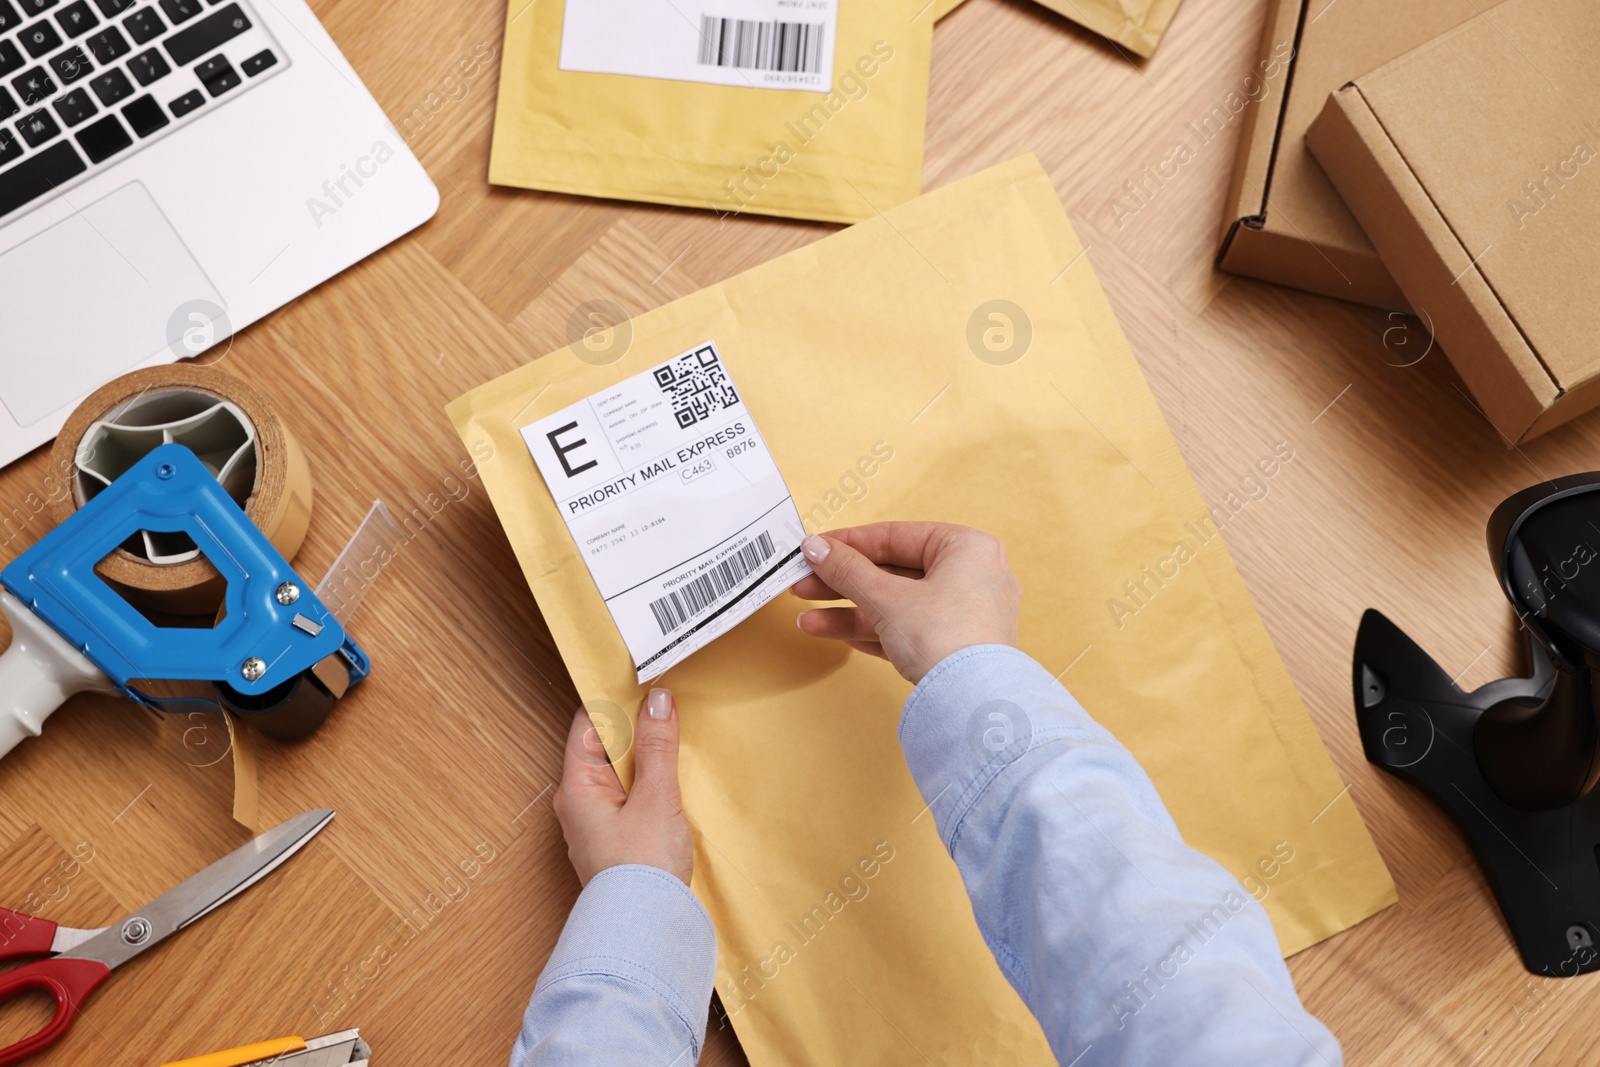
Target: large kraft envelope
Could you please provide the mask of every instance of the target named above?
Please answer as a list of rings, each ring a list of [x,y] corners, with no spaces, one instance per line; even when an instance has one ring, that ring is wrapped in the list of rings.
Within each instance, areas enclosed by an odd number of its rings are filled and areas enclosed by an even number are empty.
[[[709,209],[726,215],[750,213],[852,223],[915,197],[920,191],[933,12],[923,0],[841,0],[830,93],[700,83],[638,76],[562,71],[559,66],[565,0],[510,0],[489,175],[492,184]]]
[[[900,518],[967,522],[1001,535],[1025,590],[1021,643],[1144,763],[1188,842],[1260,890],[1286,955],[1336,933],[1395,901],[1394,888],[1222,545],[1047,177],[1031,155],[984,172],[631,321],[631,350],[617,363],[595,367],[566,348],[472,392],[449,410],[482,469],[485,482],[585,705],[614,722],[630,721],[641,695],[627,652],[517,429],[708,339],[716,341],[811,530]],[[784,596],[665,676],[681,707],[684,804],[698,832],[694,888],[717,924],[720,994],[753,1064],[1050,1064],[1043,1036],[983,945],[961,882],[902,760],[895,729],[909,686],[885,663],[800,634],[793,621],[801,602]],[[625,782],[631,780],[626,729],[604,731]],[[1132,612],[1124,581],[1151,591]],[[1147,566],[1175,574],[1158,587],[1144,577]]]

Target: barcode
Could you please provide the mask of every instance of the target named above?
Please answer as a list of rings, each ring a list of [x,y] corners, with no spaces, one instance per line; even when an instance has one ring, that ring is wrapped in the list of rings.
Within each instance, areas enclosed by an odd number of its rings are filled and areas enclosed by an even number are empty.
[[[819,73],[822,61],[824,24],[737,19],[703,16],[698,63],[704,65],[785,72]]]
[[[756,568],[774,554],[774,545],[770,533],[763,532],[754,541],[691,582],[649,604],[664,637],[708,608],[734,588]]]
[[[653,374],[658,387],[669,399],[677,425],[681,428],[687,428],[717,412],[739,403],[739,398],[713,346],[706,345],[656,369]]]

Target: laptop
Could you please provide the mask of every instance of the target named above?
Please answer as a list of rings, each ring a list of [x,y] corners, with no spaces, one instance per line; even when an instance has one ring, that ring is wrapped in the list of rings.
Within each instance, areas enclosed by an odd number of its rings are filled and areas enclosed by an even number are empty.
[[[438,208],[438,191],[303,0],[0,0],[0,466],[53,439],[81,398],[129,370],[197,355],[429,219]]]

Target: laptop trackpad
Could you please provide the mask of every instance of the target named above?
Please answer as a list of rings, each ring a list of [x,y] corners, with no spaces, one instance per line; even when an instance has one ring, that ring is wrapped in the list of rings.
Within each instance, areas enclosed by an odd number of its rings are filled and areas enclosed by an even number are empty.
[[[7,308],[0,322],[0,400],[21,428],[35,424],[107,381],[168,349],[174,358],[195,353],[181,348],[182,331],[210,319],[202,312],[191,321],[183,313],[196,302],[220,318],[221,297],[141,182],[124,186],[0,257],[0,290]]]

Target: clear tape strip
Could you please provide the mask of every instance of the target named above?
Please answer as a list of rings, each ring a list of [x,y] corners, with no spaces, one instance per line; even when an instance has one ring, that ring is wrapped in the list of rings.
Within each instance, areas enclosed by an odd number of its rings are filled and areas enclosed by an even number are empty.
[[[316,595],[346,628],[384,568],[404,545],[405,535],[384,503],[376,499],[367,515],[316,590]]]

